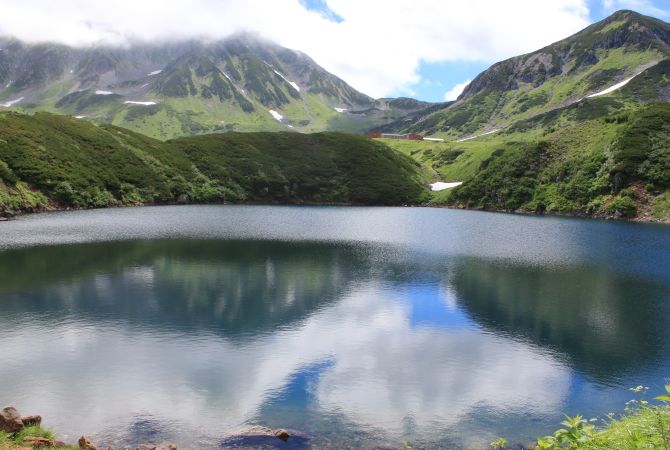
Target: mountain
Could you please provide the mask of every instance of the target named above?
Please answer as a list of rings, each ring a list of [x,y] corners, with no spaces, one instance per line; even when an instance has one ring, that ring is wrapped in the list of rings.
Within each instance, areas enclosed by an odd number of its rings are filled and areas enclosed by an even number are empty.
[[[427,192],[418,163],[367,137],[331,132],[307,134],[289,132],[221,133],[181,138],[165,142],[111,125],[98,126],[82,120],[49,113],[22,114],[13,112],[0,113],[0,216],[15,212],[70,207],[99,207],[120,205],[186,202],[232,202],[354,204],[414,204],[427,200]]]
[[[442,143],[387,140],[386,144],[414,158],[444,181],[463,183],[458,187],[434,194],[433,204],[482,209],[593,216],[612,218],[634,218],[651,221],[670,220],[670,67],[670,24],[629,11],[620,11],[566,39],[532,53],[497,63],[476,77],[455,102],[424,115],[417,114],[414,122],[395,121],[396,130],[438,135],[446,140]]]
[[[587,97],[603,91],[629,79],[653,71],[656,64],[670,57],[670,25],[660,20],[638,14],[632,11],[619,11],[602,21],[594,24],[579,33],[534,52],[497,63],[476,77],[465,89],[456,102],[405,127],[407,131],[458,137],[463,137],[506,127],[518,120],[526,119],[574,104]],[[658,93],[655,98],[668,98],[670,92]]]
[[[358,132],[390,122],[431,105],[411,99],[373,99],[357,91],[340,79],[326,71],[304,53],[284,48],[253,34],[240,33],[223,40],[207,43],[192,41],[157,44],[135,44],[124,47],[100,46],[77,48],[51,43],[29,44],[10,38],[0,38],[0,108],[24,112],[47,111],[70,115],[100,123],[112,123],[161,139],[219,131],[277,131],[288,130],[311,132],[328,130]]]

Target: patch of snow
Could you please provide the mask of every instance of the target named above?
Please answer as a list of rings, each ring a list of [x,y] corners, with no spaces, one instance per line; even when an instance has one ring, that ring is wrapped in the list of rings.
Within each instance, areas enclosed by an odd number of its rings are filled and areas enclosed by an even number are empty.
[[[224,71],[222,72],[227,79],[232,82],[232,80],[230,76]]]
[[[85,115],[79,115],[74,117],[77,119],[82,119],[86,117]]]
[[[300,92],[300,88],[296,83],[289,80],[282,74],[276,70],[273,69],[273,71],[285,81],[293,87],[296,91]]]
[[[72,68],[69,72],[71,74],[74,72]]]
[[[149,83],[145,83],[147,84],[143,84],[142,86],[139,87],[142,88],[143,88],[149,85]]]
[[[276,120],[280,122],[283,120],[283,116],[279,113],[278,112],[273,110],[269,110],[269,112]]]
[[[457,140],[457,142],[463,142],[478,138],[484,136],[495,133],[501,130],[503,128],[498,128],[500,129],[495,129],[481,134],[464,138]]]
[[[587,98],[591,98],[600,96],[608,94],[617,90],[621,88],[627,84],[638,75],[639,75],[639,73],[614,85],[608,88],[596,93],[587,96]]]
[[[4,103],[0,104],[0,106],[5,107],[11,107],[11,106],[24,100],[24,97],[20,97],[20,98],[14,100],[8,101]]]
[[[348,110],[345,108],[341,108],[335,107],[334,109],[336,112],[343,113]]]
[[[126,101],[122,102],[125,104],[138,105],[149,106],[158,104],[156,103],[158,102],[149,101]]]
[[[147,76],[153,76],[161,73],[163,71],[161,70],[157,70],[153,71],[147,74]]]
[[[6,84],[5,88],[9,88],[12,82],[11,80]]]
[[[430,184],[431,190],[434,191],[440,191],[456,187],[464,183],[462,182],[437,182]]]
[[[424,137],[423,139],[424,141],[437,142],[444,142],[444,139],[440,138],[434,138]]]
[[[114,92],[101,90],[96,90],[95,93],[97,95],[112,95],[113,93]]]
[[[292,125],[287,125],[288,128],[294,128],[294,126]]]

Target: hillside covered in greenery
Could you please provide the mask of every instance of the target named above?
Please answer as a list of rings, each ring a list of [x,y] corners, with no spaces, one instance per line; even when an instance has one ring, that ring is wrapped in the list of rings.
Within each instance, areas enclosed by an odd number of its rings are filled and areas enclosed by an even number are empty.
[[[479,209],[619,218],[635,218],[649,221],[670,219],[670,104],[657,102],[630,108],[609,110],[614,98],[593,99],[525,122],[520,122],[503,131],[464,142],[452,141],[441,143],[385,141],[387,145],[413,157],[445,181],[463,181],[460,187],[436,193],[432,199],[432,204]]]
[[[629,11],[620,11],[574,35],[538,51],[496,64],[478,76],[465,90],[458,101],[417,120],[404,130],[438,134],[445,142],[386,141],[387,145],[414,158],[443,181],[463,182],[462,186],[437,193],[432,200],[432,204],[466,208],[646,220],[670,221],[670,24]]]
[[[0,116],[0,211],[9,216],[12,212],[71,207],[100,207],[121,205],[187,202],[234,202],[338,204],[372,204],[389,205],[414,204],[428,200],[418,163],[368,138],[337,133],[302,134],[289,132],[275,133],[224,133],[185,138],[164,142],[110,125],[97,126],[84,121],[48,113],[29,115],[3,112]]]

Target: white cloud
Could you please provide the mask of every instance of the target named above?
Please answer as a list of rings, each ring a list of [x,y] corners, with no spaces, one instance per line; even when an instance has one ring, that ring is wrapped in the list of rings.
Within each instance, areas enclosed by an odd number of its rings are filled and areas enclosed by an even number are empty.
[[[330,21],[317,12],[306,10],[298,0],[193,0],[189,1],[133,0],[100,1],[84,0],[61,0],[55,9],[51,0],[3,0],[0,18],[0,32],[31,40],[56,40],[70,44],[85,44],[97,42],[123,43],[130,39],[175,39],[187,37],[219,38],[241,29],[253,29],[283,45],[304,51],[325,68],[343,78],[356,88],[374,96],[382,96],[404,90],[421,80],[417,72],[421,61],[429,62],[467,60],[492,62],[536,49],[567,36],[588,25],[589,13],[586,0],[511,0],[504,2],[485,0],[416,0],[410,3],[403,0],[328,0],[328,7],[344,20],[339,23]]]
[[[456,84],[452,89],[445,93],[445,98],[444,96],[445,101],[452,101],[457,99],[458,97],[472,80],[468,79],[462,83]]]

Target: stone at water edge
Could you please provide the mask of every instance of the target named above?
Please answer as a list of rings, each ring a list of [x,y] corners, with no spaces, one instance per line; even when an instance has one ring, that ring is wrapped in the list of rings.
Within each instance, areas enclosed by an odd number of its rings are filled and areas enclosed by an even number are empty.
[[[15,407],[11,406],[6,407],[0,411],[0,430],[8,433],[12,433],[18,431],[22,429],[24,425],[22,421],[19,413]]]
[[[23,442],[28,444],[35,448],[56,447],[56,444],[54,440],[46,438],[28,436],[23,439]]]
[[[177,450],[177,446],[175,444],[166,442],[157,445],[153,444],[142,444],[137,447],[136,450]]]
[[[97,450],[97,448],[92,441],[88,438],[82,435],[78,441],[79,447],[84,450]]]
[[[274,431],[274,435],[278,438],[285,442],[289,439],[290,435],[286,430],[282,429],[277,429],[279,430]]]
[[[40,425],[43,418],[39,415],[31,415],[29,416],[25,416],[21,417],[22,422],[25,427],[36,425]]]

